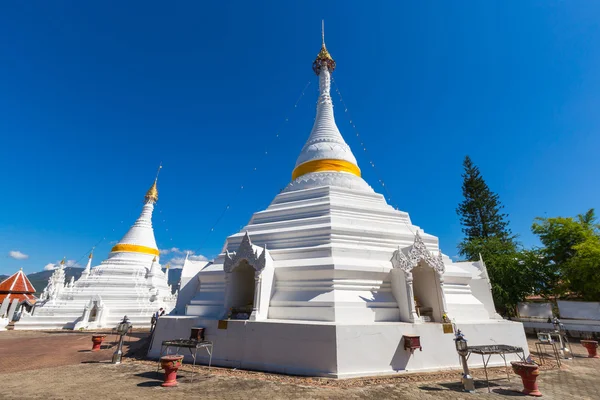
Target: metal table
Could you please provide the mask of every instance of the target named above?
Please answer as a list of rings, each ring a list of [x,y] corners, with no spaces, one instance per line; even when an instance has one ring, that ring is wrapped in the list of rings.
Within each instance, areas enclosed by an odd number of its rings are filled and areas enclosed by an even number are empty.
[[[467,346],[467,361],[471,354],[480,354],[482,357],[488,390],[490,392],[489,380],[487,370],[487,366],[492,355],[500,355],[504,361],[506,374],[510,383],[510,377],[506,359],[506,354],[517,354],[522,361],[525,361],[525,354],[523,348],[515,346],[505,345],[481,345],[477,346]],[[518,354],[522,352],[522,356]],[[485,357],[487,354],[487,360]]]
[[[167,340],[162,342],[161,349],[157,367],[157,374],[160,369],[160,358],[165,355],[169,355],[169,348],[176,348],[176,354],[179,355],[179,349],[184,347],[188,349],[193,359],[193,363],[190,381],[193,382],[193,379],[196,362],[197,351],[203,348],[206,350],[209,356],[209,361],[208,365],[209,371],[211,366],[213,349],[213,343],[210,341],[200,341],[192,339],[177,339],[173,340]]]

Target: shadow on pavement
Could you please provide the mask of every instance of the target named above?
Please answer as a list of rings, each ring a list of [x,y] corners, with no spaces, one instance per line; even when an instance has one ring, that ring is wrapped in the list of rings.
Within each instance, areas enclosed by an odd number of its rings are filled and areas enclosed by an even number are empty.
[[[458,382],[453,382],[449,383],[442,383],[439,385],[447,388],[447,389],[458,392],[464,392],[464,389],[462,383]],[[476,390],[481,389],[486,389],[487,391],[488,386],[487,382],[482,380],[476,380],[475,379],[474,384]],[[490,381],[489,383],[489,387],[491,388],[495,387],[499,387],[500,385]]]
[[[148,372],[144,372],[133,375],[135,376],[144,378],[148,378],[161,379],[161,383],[164,375],[164,374],[161,370],[160,372],[152,371],[146,371]],[[179,375],[178,373],[178,377],[179,379]]]
[[[419,389],[427,391],[446,391],[447,389],[438,388],[438,387],[420,386]]]
[[[492,392],[495,393],[506,396],[520,397],[524,397],[528,396],[521,392],[515,390],[505,389],[499,388],[501,389],[493,389]]]
[[[136,385],[139,387],[156,387],[161,386],[162,382],[163,381],[145,381],[147,382],[142,382]]]

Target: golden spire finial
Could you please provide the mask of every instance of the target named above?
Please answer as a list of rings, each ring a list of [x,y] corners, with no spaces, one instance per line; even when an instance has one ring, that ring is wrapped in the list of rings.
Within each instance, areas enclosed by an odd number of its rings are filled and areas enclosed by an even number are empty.
[[[61,260],[60,264],[63,265],[65,264],[65,258],[67,257],[65,257]]]
[[[157,261],[157,257],[155,256],[154,255],[153,262],[156,262]]]
[[[326,66],[329,71],[333,72],[336,66],[335,62],[329,53],[326,47],[324,37],[324,20],[322,20],[322,46],[320,51],[317,57],[313,63],[313,71],[318,75],[319,75],[323,66]]]
[[[158,168],[155,180],[153,184],[147,192],[145,196],[145,201],[146,203],[151,202],[156,203],[158,199],[157,181],[160,171],[162,168],[162,162],[161,162]]]
[[[169,269],[170,268],[170,264],[168,263],[167,262],[166,269]]]

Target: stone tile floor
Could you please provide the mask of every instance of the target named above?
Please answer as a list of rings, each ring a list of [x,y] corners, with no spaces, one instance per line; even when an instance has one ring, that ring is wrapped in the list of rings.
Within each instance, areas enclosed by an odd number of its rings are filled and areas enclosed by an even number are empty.
[[[91,347],[91,333],[57,333],[9,331],[0,333],[0,399],[165,399],[184,399],[191,398],[214,399],[288,400],[295,399],[402,399],[412,400],[489,398],[493,399],[525,397],[518,392],[522,387],[518,376],[512,374],[510,384],[506,379],[503,368],[492,370],[491,394],[487,390],[481,370],[473,371],[477,381],[477,395],[460,392],[460,374],[456,371],[385,378],[341,380],[311,379],[215,368],[209,372],[203,367],[191,384],[188,373],[185,369],[179,375],[180,385],[175,388],[164,388],[160,386],[162,374],[156,374],[156,363],[127,357],[122,365],[112,365],[109,360],[115,348],[107,348],[94,353],[88,351]],[[579,399],[600,400],[599,377],[600,359],[578,358],[564,362],[562,369],[542,370],[539,380],[540,389],[546,399]],[[136,333],[131,343],[125,350],[135,356],[135,349],[144,333]],[[573,345],[574,353],[583,357],[585,349],[578,345]]]

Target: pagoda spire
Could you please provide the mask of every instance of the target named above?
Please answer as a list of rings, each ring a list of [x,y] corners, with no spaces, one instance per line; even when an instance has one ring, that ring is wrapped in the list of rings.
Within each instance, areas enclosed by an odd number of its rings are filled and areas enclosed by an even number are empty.
[[[145,196],[145,203],[151,202],[155,204],[158,200],[158,195],[157,182],[160,171],[162,168],[162,163],[161,163],[158,168],[154,183],[153,184],[147,192]]]
[[[319,78],[319,87],[320,93],[317,104],[317,113],[311,133],[298,158],[292,176],[294,180],[308,173],[323,172],[337,172],[353,174],[360,177],[361,173],[356,160],[350,148],[344,140],[335,122],[332,99],[330,94],[331,82],[331,73],[336,69],[336,63],[326,48],[324,33],[324,21],[322,27],[322,44],[321,49],[312,65],[313,70]]]
[[[158,169],[155,179],[152,185],[145,195],[145,201],[140,215],[136,221],[129,230],[117,244],[111,250],[112,256],[116,253],[133,253],[144,254],[150,256],[158,256],[159,252],[155,238],[152,223],[152,216],[155,204],[158,200],[157,182],[159,173],[162,168],[162,163]]]
[[[86,278],[90,275],[91,271],[91,266],[93,255],[93,250],[89,253],[88,261],[84,270],[81,275],[81,277],[85,279]]]

